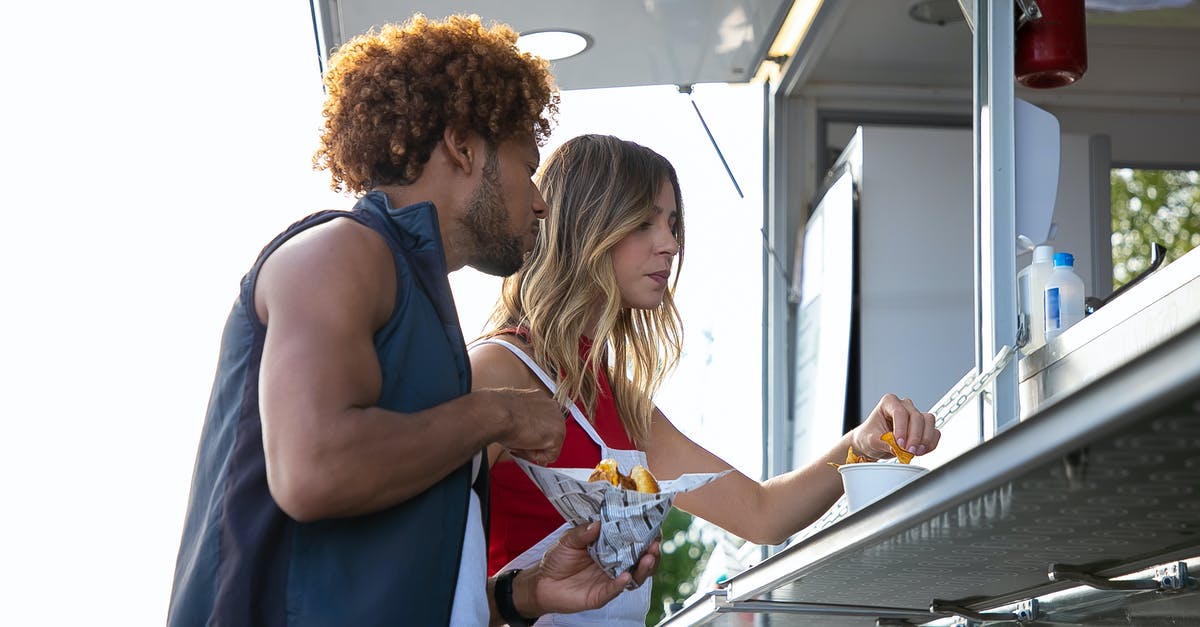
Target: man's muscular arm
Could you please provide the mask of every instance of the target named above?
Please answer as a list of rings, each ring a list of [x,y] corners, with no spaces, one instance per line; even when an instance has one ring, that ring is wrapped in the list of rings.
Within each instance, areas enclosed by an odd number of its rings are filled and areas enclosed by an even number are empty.
[[[337,219],[293,237],[266,260],[256,283],[255,310],[268,327],[261,366],[259,395],[269,488],[279,506],[298,521],[365,514],[400,503],[430,487],[492,442],[556,457],[563,431],[561,412],[536,392],[484,389],[419,412],[401,414],[376,407],[381,393],[381,370],[374,348],[373,335],[389,319],[396,300],[394,260],[379,234],[351,220]]]

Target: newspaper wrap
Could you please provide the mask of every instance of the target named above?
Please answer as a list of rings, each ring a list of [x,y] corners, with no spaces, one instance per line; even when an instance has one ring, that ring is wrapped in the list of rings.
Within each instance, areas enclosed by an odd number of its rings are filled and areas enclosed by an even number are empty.
[[[650,494],[621,489],[606,481],[587,481],[595,468],[549,468],[536,465],[519,458],[513,458],[566,520],[577,525],[599,520],[601,527],[599,539],[587,547],[593,560],[613,578],[632,568],[647,548],[657,537],[676,494],[693,490],[730,472],[695,474],[686,474],[674,480],[659,481],[660,493]],[[621,473],[628,475],[634,465],[646,465],[645,453],[639,451],[607,449],[604,454],[616,460]]]

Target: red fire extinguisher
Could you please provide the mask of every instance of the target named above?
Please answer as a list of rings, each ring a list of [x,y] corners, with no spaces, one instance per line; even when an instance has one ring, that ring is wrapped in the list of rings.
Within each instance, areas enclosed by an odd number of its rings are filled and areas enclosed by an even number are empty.
[[[1014,68],[1017,82],[1031,88],[1055,88],[1071,84],[1083,76],[1087,68],[1086,30],[1084,0],[1035,0],[1042,16],[1019,27],[1016,33]]]

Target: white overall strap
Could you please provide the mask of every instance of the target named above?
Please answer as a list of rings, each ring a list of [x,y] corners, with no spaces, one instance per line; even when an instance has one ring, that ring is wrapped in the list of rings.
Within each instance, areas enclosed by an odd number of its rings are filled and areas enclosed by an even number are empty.
[[[514,345],[504,340],[496,338],[487,338],[471,344],[468,348],[469,350],[482,344],[496,344],[505,347],[522,361],[542,382],[553,395],[556,391],[556,384],[540,366],[522,350]],[[579,425],[604,452],[609,450],[592,425],[574,403],[570,403],[569,409],[573,417]]]

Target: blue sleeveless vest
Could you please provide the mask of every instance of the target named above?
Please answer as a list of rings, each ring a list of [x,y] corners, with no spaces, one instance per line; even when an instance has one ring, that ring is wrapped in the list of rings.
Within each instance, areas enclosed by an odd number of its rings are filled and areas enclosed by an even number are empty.
[[[168,625],[289,625],[293,626],[444,625],[449,621],[468,509],[471,463],[467,463],[428,490],[395,507],[360,517],[300,523],[281,512],[268,491],[258,401],[258,375],[266,329],[255,314],[253,292],[261,264],[275,249],[297,233],[335,218],[353,219],[379,232],[394,255],[397,281],[395,310],[386,325],[376,332],[374,343],[383,374],[379,407],[410,413],[446,402],[470,391],[470,369],[448,282],[436,211],[430,202],[393,209],[382,192],[363,196],[351,212],[320,212],[299,221],[266,246],[245,278],[224,330],[217,373],[200,442],[168,616]],[[476,484],[486,505],[486,462]]]

